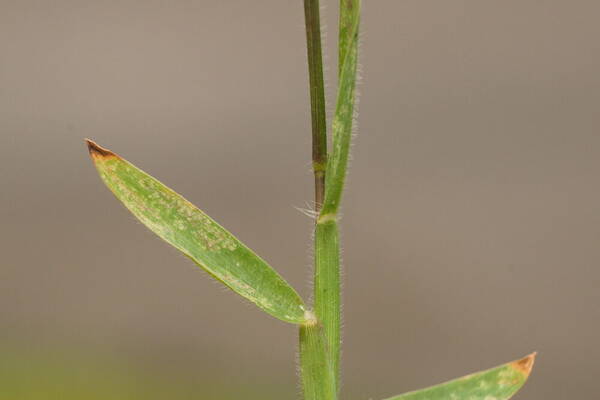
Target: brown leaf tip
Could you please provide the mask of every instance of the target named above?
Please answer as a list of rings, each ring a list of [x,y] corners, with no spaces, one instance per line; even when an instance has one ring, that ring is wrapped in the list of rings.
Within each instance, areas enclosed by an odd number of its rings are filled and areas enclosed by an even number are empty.
[[[511,363],[514,368],[523,373],[526,377],[530,374],[534,364],[537,353],[535,352],[527,356],[522,359],[515,361]]]
[[[117,157],[117,155],[109,150],[102,147],[93,141],[89,139],[85,139],[90,155],[94,158],[106,158]]]

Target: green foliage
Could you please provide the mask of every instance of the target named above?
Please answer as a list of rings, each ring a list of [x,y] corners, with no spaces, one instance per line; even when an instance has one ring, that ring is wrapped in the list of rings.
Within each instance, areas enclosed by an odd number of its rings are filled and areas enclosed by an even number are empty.
[[[284,321],[298,324],[305,322],[305,306],[302,300],[292,287],[277,274],[269,265],[222,227],[184,198],[152,177],[112,152],[102,148],[91,141],[87,141],[90,154],[103,181],[121,202],[146,226],[164,240],[190,258],[210,274],[235,292],[255,303],[268,313]]]
[[[237,293],[252,301],[268,313],[284,321],[299,324],[300,368],[305,400],[336,400],[339,392],[341,302],[340,297],[340,251],[338,217],[346,176],[354,121],[358,57],[358,44],[361,4],[360,0],[340,0],[338,85],[335,111],[331,125],[332,141],[331,153],[327,153],[327,143],[319,7],[319,0],[304,0],[310,88],[316,209],[318,213],[315,231],[314,311],[308,309],[295,291],[270,266],[218,224],[183,198],[150,176],[113,153],[89,142],[90,152],[102,179],[124,205],[142,222],[163,239],[184,253],[213,276]],[[532,368],[534,355],[521,360],[429,388],[394,397],[387,400],[507,400],[524,384]]]
[[[325,198],[321,215],[337,214],[341,200],[346,175],[354,115],[355,94],[358,59],[358,37],[360,18],[360,0],[342,0],[342,4],[346,4],[350,9],[344,8],[340,11],[341,17],[349,26],[348,32],[340,31],[340,38],[345,37],[347,49],[340,52],[340,71],[335,113],[332,124],[332,150],[327,163],[325,182]]]
[[[393,397],[385,400],[506,400],[513,396],[523,385],[527,379],[530,373],[534,362],[535,353],[522,359],[485,371],[473,374],[441,384],[424,389]]]

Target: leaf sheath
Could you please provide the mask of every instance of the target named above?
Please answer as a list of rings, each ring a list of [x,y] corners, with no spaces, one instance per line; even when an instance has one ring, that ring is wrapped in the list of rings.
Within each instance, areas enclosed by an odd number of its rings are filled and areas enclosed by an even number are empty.
[[[314,310],[317,317],[322,323],[334,373],[339,386],[340,366],[341,324],[340,261],[339,232],[336,220],[317,223],[315,230],[315,260],[316,264],[314,282]]]
[[[315,319],[314,321],[301,325],[299,333],[301,377],[304,396],[304,400],[335,400],[337,396],[337,391],[334,373],[330,359],[325,338],[322,327]]]

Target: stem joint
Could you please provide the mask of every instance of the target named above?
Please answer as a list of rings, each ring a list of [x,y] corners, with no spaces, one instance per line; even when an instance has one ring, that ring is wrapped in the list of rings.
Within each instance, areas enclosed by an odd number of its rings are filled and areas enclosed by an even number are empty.
[[[337,213],[325,213],[327,214],[322,214],[317,218],[317,222],[316,223],[321,225],[332,222],[337,222],[338,217]]]

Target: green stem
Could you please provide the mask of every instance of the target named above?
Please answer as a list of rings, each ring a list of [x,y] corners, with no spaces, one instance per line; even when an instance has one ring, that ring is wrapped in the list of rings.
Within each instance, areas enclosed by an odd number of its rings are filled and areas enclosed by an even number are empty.
[[[340,2],[341,22],[351,18],[351,27],[347,33],[342,34],[342,23],[340,27],[340,53],[343,57],[340,61],[340,73],[336,104],[336,109],[332,126],[333,146],[327,164],[324,202],[317,221],[315,236],[314,308],[316,317],[322,323],[338,391],[340,387],[341,309],[340,261],[340,252],[338,222],[338,213],[346,174],[352,129],[354,106],[358,50],[357,42],[360,4],[358,0]]]
[[[304,400],[335,400],[337,397],[337,391],[332,366],[329,360],[326,342],[322,326],[312,315],[312,320],[300,326],[300,360],[303,392],[304,394]]]
[[[300,329],[300,346],[302,379],[306,400],[336,399],[340,386],[340,324],[341,316],[340,281],[340,252],[337,216],[345,179],[352,127],[357,58],[357,38],[360,2],[356,0],[341,1],[340,6],[340,72],[335,114],[332,127],[333,141],[332,155],[327,155],[326,141],[323,78],[318,11],[318,0],[305,0],[305,14],[306,18],[313,129],[313,163],[315,174],[315,188],[316,208],[319,213],[315,229],[314,311],[314,323],[303,324]]]
[[[315,187],[315,210],[319,212],[325,196],[325,176],[327,160],[327,142],[324,86],[319,4],[319,0],[304,0],[310,95],[312,128],[312,157]],[[337,398],[336,380],[337,370],[333,367],[331,354],[329,348],[328,338],[325,334],[326,329],[318,318],[314,314],[310,313],[313,320],[300,326],[300,364],[303,390],[305,400],[333,400]],[[318,225],[315,234],[316,260],[315,275],[321,269],[319,245],[323,237]],[[315,301],[323,297],[319,295],[315,295]]]
[[[312,126],[312,153],[313,167],[315,182],[315,205],[317,212],[324,199],[325,183],[325,174],[327,154],[326,117],[322,54],[319,0],[305,0],[304,4],[307,46]]]
[[[315,314],[322,325],[336,382],[336,385],[339,389],[340,365],[340,331],[341,309],[340,282],[340,255],[338,226],[336,219],[319,219],[316,225],[315,234],[315,265],[314,288],[314,306]]]

